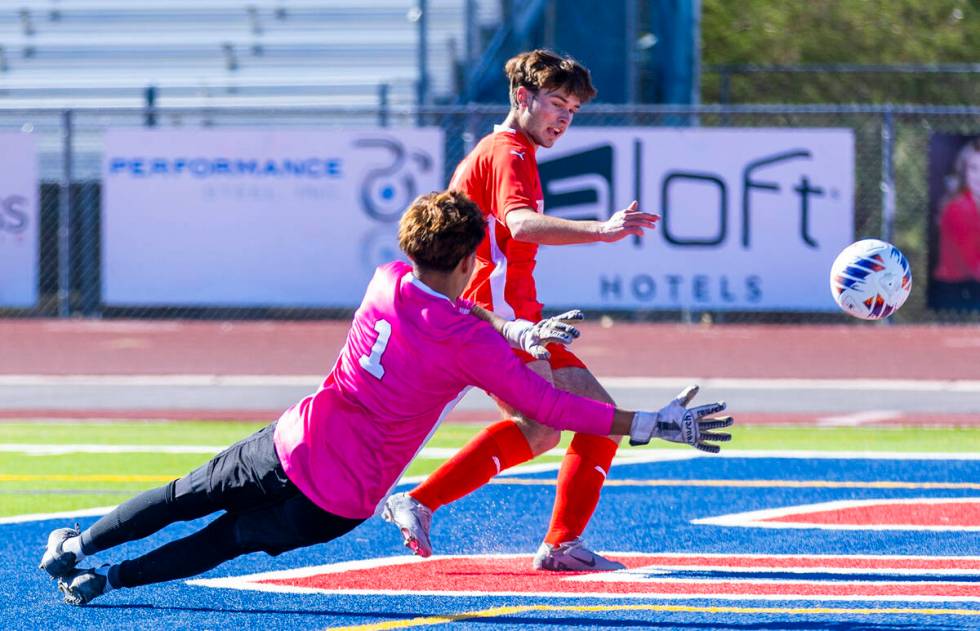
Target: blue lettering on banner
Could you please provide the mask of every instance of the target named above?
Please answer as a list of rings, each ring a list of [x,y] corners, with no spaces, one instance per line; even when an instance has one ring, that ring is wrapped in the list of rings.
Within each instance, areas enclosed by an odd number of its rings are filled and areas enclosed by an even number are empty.
[[[761,276],[753,275],[738,277],[726,275],[711,276],[702,274],[695,274],[688,277],[674,274],[667,274],[658,277],[644,273],[625,276],[617,274],[612,276],[600,275],[598,283],[599,294],[602,300],[610,304],[629,300],[641,303],[654,303],[666,306],[697,305],[711,306],[742,305],[758,303],[763,299]]]
[[[189,176],[197,179],[228,177],[331,179],[343,177],[343,162],[341,158],[320,158],[314,157],[275,159],[262,159],[219,157],[155,157],[151,158],[114,156],[107,160],[109,175],[126,175],[137,178]]]
[[[7,233],[16,234],[23,233],[28,228],[28,202],[27,198],[19,195],[13,195],[5,197],[0,196],[0,233]]]

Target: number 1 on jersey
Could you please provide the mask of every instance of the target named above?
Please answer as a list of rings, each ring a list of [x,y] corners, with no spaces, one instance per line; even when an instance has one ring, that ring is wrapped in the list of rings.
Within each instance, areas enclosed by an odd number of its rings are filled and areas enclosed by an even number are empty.
[[[391,325],[385,319],[380,319],[375,323],[374,328],[378,335],[369,355],[359,357],[360,366],[379,380],[383,378],[385,371],[381,363],[382,356],[385,351],[390,339],[391,333]]]

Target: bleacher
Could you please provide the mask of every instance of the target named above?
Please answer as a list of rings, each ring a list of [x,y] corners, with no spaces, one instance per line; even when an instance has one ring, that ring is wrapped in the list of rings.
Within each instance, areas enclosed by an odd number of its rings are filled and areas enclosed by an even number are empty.
[[[0,5],[0,105],[8,107],[143,106],[148,86],[154,86],[157,106],[340,106],[377,105],[383,93],[391,104],[415,102],[418,76],[418,14],[413,0],[142,0],[136,3],[113,0],[8,0]],[[465,2],[458,0],[428,0],[427,21],[430,101],[444,100],[454,94],[453,74],[465,37]],[[478,6],[481,18],[493,17],[492,1]]]
[[[155,109],[152,120],[161,126],[371,126],[383,119],[379,105],[409,105],[417,102],[419,24],[416,0],[99,0],[5,0],[0,3],[0,130],[23,130],[37,137],[42,178],[50,181],[62,177],[65,121],[60,110],[72,110],[73,175],[82,178],[98,178],[104,133],[108,128],[143,126],[151,120],[145,109],[151,86]],[[438,103],[455,97],[454,71],[465,55],[467,0],[427,0],[428,103]],[[491,28],[499,16],[498,0],[471,0],[477,28]],[[390,124],[414,124],[414,120],[403,116]],[[327,117],[319,107],[345,111]]]

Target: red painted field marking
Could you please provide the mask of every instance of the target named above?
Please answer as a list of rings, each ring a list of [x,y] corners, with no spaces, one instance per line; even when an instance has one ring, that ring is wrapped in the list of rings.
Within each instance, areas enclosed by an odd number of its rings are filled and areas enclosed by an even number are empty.
[[[531,570],[529,555],[486,555],[419,559],[415,557],[395,557],[239,577],[197,580],[193,584],[265,591],[338,594],[473,596],[494,595],[567,598],[572,597],[628,598],[790,600],[923,601],[980,601],[980,557],[914,557],[814,555],[637,554],[607,553],[627,566],[627,570],[607,573],[544,573]]]
[[[806,523],[832,524],[843,523],[854,525],[868,525],[897,524],[913,526],[968,527],[975,527],[980,524],[980,500],[970,503],[955,503],[947,502],[932,504],[920,504],[910,507],[904,504],[889,503],[835,510],[813,512],[805,515]],[[800,517],[794,516],[774,518],[770,521],[797,521]]]
[[[696,520],[692,523],[705,525],[772,528],[811,528],[849,530],[915,530],[938,531],[980,531],[980,498],[914,498],[900,499],[845,500],[731,514]]]

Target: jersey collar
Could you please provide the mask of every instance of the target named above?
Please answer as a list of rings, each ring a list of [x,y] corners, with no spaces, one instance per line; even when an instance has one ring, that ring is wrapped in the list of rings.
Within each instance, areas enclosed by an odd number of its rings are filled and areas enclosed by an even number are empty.
[[[429,295],[447,300],[451,304],[455,305],[455,302],[451,300],[448,296],[436,291],[425,284],[421,281],[411,272],[407,272],[403,278],[405,280]]]
[[[509,133],[514,135],[523,144],[530,148],[532,152],[536,153],[537,145],[530,140],[524,133],[510,127],[498,124],[495,124],[493,128],[493,133]]]

